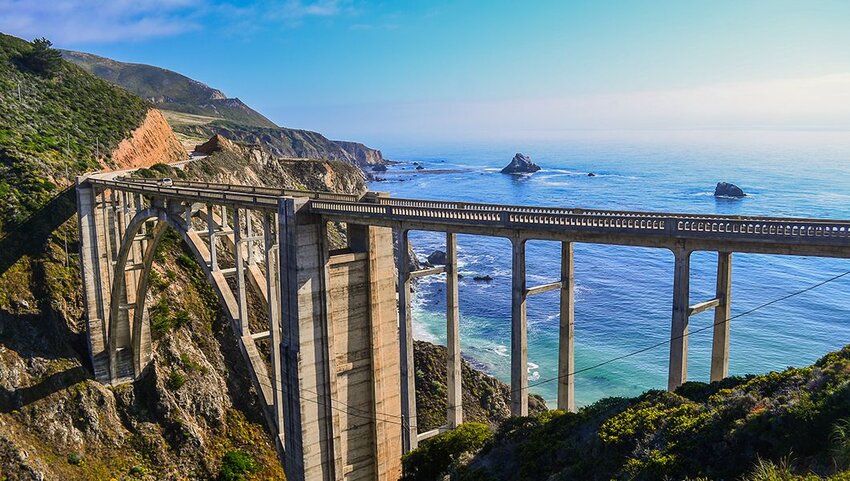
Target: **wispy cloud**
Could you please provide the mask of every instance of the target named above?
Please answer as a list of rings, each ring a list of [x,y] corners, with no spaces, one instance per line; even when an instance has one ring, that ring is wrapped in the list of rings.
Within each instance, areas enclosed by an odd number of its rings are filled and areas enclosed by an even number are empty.
[[[148,40],[152,38],[172,36],[199,30],[210,24],[235,23],[257,29],[261,26],[273,25],[294,28],[310,18],[329,18],[344,15],[356,15],[357,10],[351,0],[328,0],[306,1],[301,0],[259,1],[247,5],[228,2],[206,2],[202,0],[111,0],[107,2],[99,0],[61,0],[49,1],[17,0],[0,0],[0,31],[29,39],[46,36],[58,44],[68,46],[77,44]]]
[[[128,40],[141,40],[155,37],[170,36],[199,28],[196,17],[197,10],[202,6],[199,0],[149,0],[145,1],[115,0],[104,2],[93,0],[63,0],[47,2],[23,0],[0,0],[0,30],[29,39],[46,36],[60,45]]]

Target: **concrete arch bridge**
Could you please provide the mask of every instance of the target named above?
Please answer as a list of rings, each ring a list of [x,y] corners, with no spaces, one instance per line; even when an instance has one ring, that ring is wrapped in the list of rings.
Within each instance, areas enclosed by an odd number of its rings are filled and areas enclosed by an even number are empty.
[[[98,174],[79,178],[77,188],[81,259],[89,348],[96,378],[105,383],[129,383],[142,374],[151,356],[151,339],[145,304],[152,261],[159,240],[167,227],[176,230],[186,242],[213,287],[237,336],[289,480],[398,479],[401,474],[400,455],[416,447],[418,442],[462,423],[461,370],[456,235],[465,234],[506,237],[512,241],[511,414],[524,416],[528,411],[526,298],[552,289],[560,292],[558,408],[574,410],[574,307],[573,242],[585,242],[670,249],[674,254],[668,387],[673,390],[687,379],[688,317],[711,308],[715,313],[710,379],[717,380],[728,375],[732,256],[734,252],[850,258],[850,221],[615,211],[398,199],[372,191],[363,196],[184,181],[161,186],[157,181]],[[416,419],[410,285],[414,278],[446,273],[448,352],[448,406],[445,426],[420,434]],[[525,246],[528,239],[561,242],[560,278],[536,287],[526,284]],[[410,272],[408,265],[408,233],[416,229],[446,233],[447,265]],[[695,251],[718,252],[716,296],[693,304],[689,300],[690,254]],[[328,223],[345,224],[347,247],[333,251],[328,242]],[[255,309],[263,309],[266,328],[254,332],[249,321]],[[258,341],[271,345],[268,359],[257,348]],[[249,306],[249,291],[254,291],[262,306]]]

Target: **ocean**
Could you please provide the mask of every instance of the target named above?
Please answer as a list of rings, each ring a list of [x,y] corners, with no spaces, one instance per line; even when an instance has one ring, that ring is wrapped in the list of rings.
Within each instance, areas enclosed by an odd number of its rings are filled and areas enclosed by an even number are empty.
[[[403,162],[378,175],[386,180],[370,183],[370,189],[388,192],[394,197],[604,209],[808,217],[850,219],[850,132],[798,132],[675,131],[671,132],[577,132],[560,135],[559,140],[423,143],[412,142],[383,146],[386,158]],[[576,243],[575,363],[577,371],[670,338],[673,255],[667,250]],[[731,321],[730,375],[755,374],[810,364],[828,352],[850,343],[850,280],[848,276]],[[462,355],[476,367],[504,381],[510,382],[510,244],[508,239],[458,235]],[[850,260],[743,254],[733,255],[732,316],[850,270]],[[666,389],[668,346],[664,346],[578,374],[575,380],[577,405],[582,406],[608,396],[633,396],[649,389]],[[542,395],[551,408],[555,406],[556,382],[548,380],[557,377],[558,295],[556,291],[528,298],[529,376],[531,391]],[[418,283],[413,300],[415,338],[446,344],[444,276],[433,276]],[[559,277],[559,243],[530,240],[527,249],[528,285],[554,281]],[[717,254],[697,251],[691,259],[691,304],[713,297]],[[712,333],[710,329],[690,337],[688,380],[708,381]],[[544,169],[532,175],[512,176],[498,172],[518,152],[524,152]],[[444,246],[444,234],[413,231],[410,238],[420,259]],[[739,184],[748,195],[738,200],[714,198],[712,189],[719,180]],[[690,318],[691,331],[713,323],[712,310]],[[490,275],[492,282],[473,281],[475,275]],[[412,162],[420,162],[426,169],[418,172]]]

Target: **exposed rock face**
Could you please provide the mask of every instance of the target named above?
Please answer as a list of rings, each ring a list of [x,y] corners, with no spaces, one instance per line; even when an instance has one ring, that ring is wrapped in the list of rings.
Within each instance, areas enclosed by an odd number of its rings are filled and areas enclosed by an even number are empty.
[[[112,153],[112,158],[116,169],[123,169],[135,167],[147,167],[157,163],[169,163],[184,160],[189,156],[178,140],[160,111],[156,109],[150,109],[142,123],[133,132],[131,136],[120,142],[118,146]]]
[[[501,173],[510,174],[517,174],[532,173],[541,170],[540,166],[534,163],[530,157],[518,152],[509,164],[501,170]]]
[[[733,197],[738,198],[746,196],[746,195],[741,188],[734,184],[723,182],[719,182],[716,186],[714,196],[721,197]]]
[[[222,135],[215,135],[209,141],[196,147],[195,152],[206,154],[207,158],[197,160],[187,166],[186,170],[190,175],[201,176],[211,181],[262,186],[266,185],[319,191],[364,194],[366,190],[364,174],[356,167],[344,161],[280,158],[270,155],[266,150],[254,145],[245,145],[234,142]]]
[[[361,143],[346,141],[331,141],[352,156],[355,163],[359,166],[363,167],[371,165],[380,165],[384,164],[384,159],[380,150],[370,148]]]
[[[419,433],[442,426],[446,421],[447,395],[445,382],[446,376],[447,351],[445,347],[422,341],[414,341],[414,354],[416,366],[416,397]],[[463,420],[487,423],[494,427],[501,421],[509,417],[511,399],[509,386],[493,377],[476,370],[465,359],[462,360]],[[532,393],[529,397],[529,413],[534,414],[546,410],[545,401],[539,396]]]
[[[427,258],[428,263],[433,266],[440,265],[446,265],[447,261],[447,256],[445,252],[440,250],[436,250],[430,254]]]
[[[263,128],[230,124],[224,125],[207,124],[203,125],[183,125],[175,126],[175,130],[185,135],[206,138],[215,135],[220,135],[236,143],[252,146],[263,151],[271,157],[277,157],[343,161],[364,168],[384,163],[384,159],[379,151],[351,142],[343,142],[347,147],[343,148],[339,142],[331,141],[319,133],[305,130],[282,128]]]

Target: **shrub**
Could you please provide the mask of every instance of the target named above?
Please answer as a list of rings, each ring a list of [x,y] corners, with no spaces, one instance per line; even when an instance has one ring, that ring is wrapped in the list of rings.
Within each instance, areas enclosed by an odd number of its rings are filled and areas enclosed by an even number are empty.
[[[833,428],[831,440],[832,442],[832,451],[837,465],[843,468],[850,467],[850,418],[845,418],[836,422]]]
[[[167,382],[167,386],[172,390],[176,390],[183,386],[186,383],[187,379],[185,375],[176,370],[172,370],[169,375]]]
[[[68,463],[72,465],[79,466],[83,464],[83,456],[79,453],[74,453],[68,454],[67,461]]]
[[[252,457],[248,454],[240,450],[230,450],[223,455],[219,476],[219,480],[224,481],[242,481],[246,479],[245,475],[253,473],[257,471],[259,467]]]
[[[133,477],[142,477],[149,473],[148,472],[148,471],[144,466],[140,465],[134,465],[129,469],[128,474]]]
[[[195,260],[191,257],[185,254],[180,254],[177,258],[177,263],[182,267],[187,269],[191,269],[197,266]]]
[[[402,479],[412,481],[439,479],[437,478],[448,473],[455,463],[460,459],[462,455],[480,450],[494,435],[488,426],[484,424],[471,422],[463,424],[454,430],[446,432],[424,442],[417,448],[403,457],[404,475]]]

